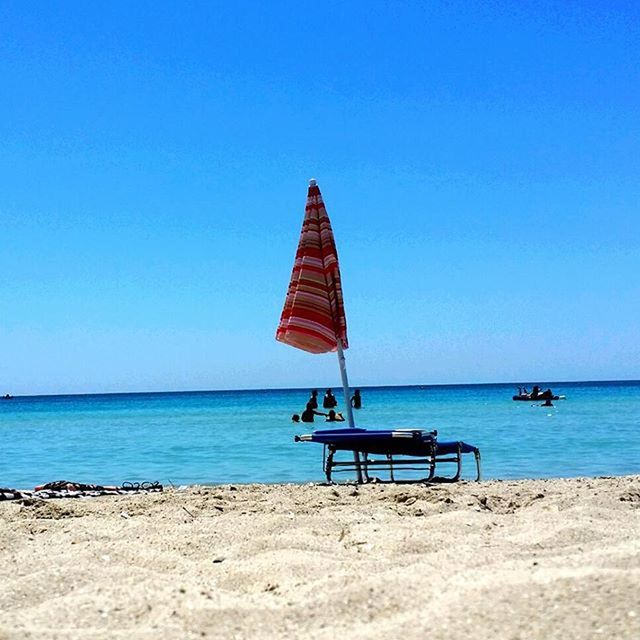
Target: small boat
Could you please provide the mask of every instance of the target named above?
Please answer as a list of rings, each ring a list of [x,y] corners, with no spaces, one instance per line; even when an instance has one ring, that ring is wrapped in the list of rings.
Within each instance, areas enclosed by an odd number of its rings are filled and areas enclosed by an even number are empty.
[[[2,396],[1,399],[6,400],[14,399],[13,398],[13,396],[9,394],[6,394]]]
[[[532,402],[565,399],[565,396],[558,395],[554,395],[550,387],[543,391],[540,385],[533,385],[531,392],[527,392],[526,387],[518,387],[518,393],[519,394],[512,396],[512,400],[517,401]]]
[[[517,401],[535,402],[549,400],[562,400],[566,399],[566,395],[539,395],[534,398],[529,395],[521,394],[523,395],[516,395],[512,396],[512,400]]]

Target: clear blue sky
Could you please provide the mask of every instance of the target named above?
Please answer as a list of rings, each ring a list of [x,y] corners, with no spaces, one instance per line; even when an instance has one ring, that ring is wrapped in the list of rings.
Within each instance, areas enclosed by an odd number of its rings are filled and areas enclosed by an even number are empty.
[[[317,177],[332,220],[340,253],[351,348],[346,356],[353,385],[640,378],[640,4],[633,2],[162,2],[0,3],[0,391],[14,394],[339,385],[335,355],[311,356],[274,341],[300,228],[308,178]]]

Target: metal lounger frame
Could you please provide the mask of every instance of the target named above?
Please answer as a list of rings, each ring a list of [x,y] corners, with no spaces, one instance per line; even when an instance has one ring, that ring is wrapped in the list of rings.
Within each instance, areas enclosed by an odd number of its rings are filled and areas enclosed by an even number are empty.
[[[357,451],[359,457],[346,461],[337,461],[333,458],[338,451],[353,454],[353,450],[337,449],[334,445],[325,444],[323,448],[323,469],[328,483],[332,483],[332,474],[336,472],[361,471],[362,483],[373,482],[368,470],[378,469],[389,472],[389,482],[397,482],[393,469],[424,470],[428,472],[425,478],[413,480],[407,480],[403,482],[456,482],[460,479],[462,468],[462,458],[461,443],[458,443],[456,452],[438,455],[435,445],[431,454],[426,456],[407,456],[395,457],[391,454],[386,454],[384,458],[372,459],[367,451]],[[456,474],[452,477],[435,477],[436,465],[443,463],[456,463]],[[480,451],[475,448],[474,453],[476,465],[476,482],[481,480],[481,464]]]

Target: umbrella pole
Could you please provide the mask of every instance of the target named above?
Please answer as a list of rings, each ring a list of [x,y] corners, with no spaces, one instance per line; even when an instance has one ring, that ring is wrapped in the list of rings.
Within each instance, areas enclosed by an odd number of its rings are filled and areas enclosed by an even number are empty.
[[[337,348],[337,352],[344,395],[345,405],[349,427],[351,428],[355,428],[355,424],[353,414],[353,410],[351,404],[350,393],[348,381],[344,354],[340,339],[338,339],[336,344]],[[356,465],[357,475],[357,479],[359,483],[363,483],[362,469],[361,471],[359,454],[354,451],[354,461]]]

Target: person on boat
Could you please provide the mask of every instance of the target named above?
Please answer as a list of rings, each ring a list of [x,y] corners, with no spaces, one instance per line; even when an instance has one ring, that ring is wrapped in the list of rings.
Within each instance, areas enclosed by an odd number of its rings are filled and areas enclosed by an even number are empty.
[[[534,385],[533,387],[530,395],[531,399],[536,399],[539,397],[540,393],[540,388],[538,385]]]
[[[318,401],[317,399],[318,391],[315,389],[311,391],[311,394],[309,399],[308,404],[312,405],[313,410],[318,408]]]
[[[309,423],[310,422],[314,422],[314,416],[316,415],[327,416],[328,414],[317,411],[311,407],[311,403],[308,403],[305,409],[301,415],[301,421]]]
[[[337,405],[337,400],[333,394],[331,389],[327,389],[323,401],[323,407],[329,409],[335,408]]]
[[[523,386],[522,390],[522,394],[521,395],[529,396],[529,393],[525,386],[524,388]]]
[[[340,412],[336,413],[335,410],[331,409],[328,414],[326,420],[326,422],[342,422],[346,420]]]
[[[351,406],[355,409],[360,409],[362,405],[360,391],[359,389],[356,389],[353,396],[351,398]]]

